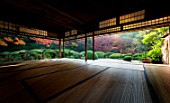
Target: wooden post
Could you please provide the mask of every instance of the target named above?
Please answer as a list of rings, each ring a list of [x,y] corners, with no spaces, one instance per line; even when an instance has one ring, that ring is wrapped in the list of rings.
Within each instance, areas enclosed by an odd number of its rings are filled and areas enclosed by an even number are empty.
[[[95,60],[95,54],[94,56],[95,51],[94,46],[95,48],[95,43],[94,32],[92,38],[92,42],[93,44],[92,45],[93,49],[92,47],[93,51],[93,55],[92,53],[93,60]]]
[[[65,55],[64,52],[64,37],[63,40],[63,48],[62,57],[63,59]]]
[[[8,36],[9,34],[9,20],[8,22]],[[8,54],[8,61],[10,61],[10,54]],[[9,49],[10,49],[10,48],[9,47]]]
[[[88,57],[87,51],[88,47],[87,42],[87,37],[85,33],[85,61],[87,61]]]
[[[168,63],[166,64],[170,65],[170,36],[169,34],[168,36]],[[169,26],[169,33],[170,35],[170,24]]]
[[[61,39],[59,39],[59,45],[58,49],[59,47],[58,58],[61,58]]]
[[[40,59],[44,59],[44,55],[45,51],[44,49],[42,53],[42,58]]]

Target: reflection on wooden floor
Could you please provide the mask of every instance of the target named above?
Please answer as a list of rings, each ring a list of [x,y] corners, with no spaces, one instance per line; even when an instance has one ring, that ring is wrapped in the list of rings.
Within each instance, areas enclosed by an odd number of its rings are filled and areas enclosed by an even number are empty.
[[[161,103],[170,103],[170,66],[168,65],[151,64],[150,64],[146,64],[144,65],[149,79],[152,85],[154,90],[155,90],[157,96],[160,102]]]
[[[152,102],[147,85],[144,74],[143,64],[118,61],[108,61],[104,60],[85,62],[81,60],[59,59],[55,60],[37,61],[32,62],[28,62],[23,65],[19,65],[14,68],[8,67],[0,68],[0,103],[152,103]]]

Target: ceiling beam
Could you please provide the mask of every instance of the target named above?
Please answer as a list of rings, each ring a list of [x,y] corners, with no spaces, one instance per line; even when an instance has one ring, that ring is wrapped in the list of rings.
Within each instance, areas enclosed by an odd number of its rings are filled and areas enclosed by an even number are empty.
[[[68,18],[77,22],[81,24],[83,24],[85,23],[72,16],[66,13],[61,11],[54,7],[48,4],[43,2],[44,1],[39,0],[35,0],[37,1],[41,4],[55,11],[56,12],[57,12],[63,15],[64,16],[68,17]]]
[[[40,12],[38,12],[35,10],[30,9],[30,8],[23,5],[17,3],[11,0],[6,0],[6,2],[10,3],[16,6],[24,9],[36,14],[44,17],[50,20],[47,21],[57,25],[70,29],[77,29],[75,28],[74,28],[70,26],[66,23],[62,21],[48,15],[44,14],[43,14]]]

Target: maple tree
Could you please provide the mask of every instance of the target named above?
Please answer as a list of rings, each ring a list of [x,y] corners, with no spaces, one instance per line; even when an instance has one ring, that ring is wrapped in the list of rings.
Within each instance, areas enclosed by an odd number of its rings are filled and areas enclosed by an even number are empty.
[[[42,38],[33,37],[29,39],[34,40],[35,40],[37,44],[42,44],[48,46],[48,47],[53,43],[57,45],[59,44],[59,41],[55,40],[46,39]]]

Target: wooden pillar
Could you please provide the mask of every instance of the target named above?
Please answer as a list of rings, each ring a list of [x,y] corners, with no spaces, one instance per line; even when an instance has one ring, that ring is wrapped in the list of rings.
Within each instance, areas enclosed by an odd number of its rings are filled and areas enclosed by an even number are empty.
[[[8,29],[7,33],[9,36],[9,20],[8,23]],[[10,61],[10,54],[8,54],[8,61]],[[9,47],[9,49],[10,49],[10,48]]]
[[[63,40],[63,47],[62,58],[66,57],[65,56],[64,51],[64,37]]]
[[[87,37],[85,33],[85,61],[87,61],[88,57],[87,51],[88,49],[87,41]]]
[[[61,39],[59,39],[59,45],[58,49],[59,47],[58,58],[61,58]]]
[[[94,61],[95,59],[95,54],[94,56],[95,51],[94,47],[95,49],[95,41],[94,34],[93,32],[92,41],[93,45],[92,43],[93,54],[92,55]]]
[[[170,36],[169,34],[168,36],[168,63],[166,64],[170,65]],[[169,25],[169,33],[170,35],[170,23]]]

